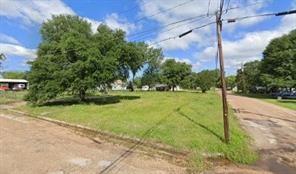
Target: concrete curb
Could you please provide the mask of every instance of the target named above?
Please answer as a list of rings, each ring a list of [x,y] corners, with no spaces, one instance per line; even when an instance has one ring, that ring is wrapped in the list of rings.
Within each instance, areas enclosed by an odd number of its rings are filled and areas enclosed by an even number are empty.
[[[122,144],[129,145],[132,147],[130,148],[135,148],[149,152],[153,151],[155,155],[155,153],[165,157],[169,159],[176,158],[174,159],[178,159],[179,163],[184,163],[190,152],[183,151],[179,151],[173,148],[166,146],[162,144],[157,144],[147,141],[130,137],[117,135],[107,132],[99,130],[76,124],[69,123],[62,121],[57,120],[41,116],[35,116],[28,113],[13,109],[7,108],[9,109],[5,109],[14,113],[21,114],[30,117],[35,118],[53,123],[63,127],[69,128],[79,132],[88,137],[91,138],[99,137],[101,139],[107,140],[115,143],[116,144]]]

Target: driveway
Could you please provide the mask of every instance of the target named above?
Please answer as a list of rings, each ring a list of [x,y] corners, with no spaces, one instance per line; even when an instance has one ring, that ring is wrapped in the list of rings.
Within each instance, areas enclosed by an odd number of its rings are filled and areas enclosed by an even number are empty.
[[[92,140],[86,137],[81,136],[69,129],[44,121],[23,116],[0,113],[0,174],[70,174],[118,173],[130,174],[137,173],[149,173],[153,174],[178,173],[185,173],[185,168],[174,165],[160,158],[148,156],[140,152],[129,152],[127,148],[99,140]]]
[[[292,173],[296,173],[296,111],[291,110],[274,105],[257,99],[246,97],[229,94],[228,97],[228,101],[233,108],[236,115],[239,119],[242,125],[253,139],[254,141],[254,145],[260,153],[260,160],[254,165],[266,171],[269,171],[275,173],[282,173],[287,174]]]

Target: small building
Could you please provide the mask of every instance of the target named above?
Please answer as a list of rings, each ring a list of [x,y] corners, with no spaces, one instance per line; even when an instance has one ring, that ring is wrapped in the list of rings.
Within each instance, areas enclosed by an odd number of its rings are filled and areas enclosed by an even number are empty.
[[[117,81],[113,81],[115,82],[111,84],[112,90],[126,90],[127,88],[126,82],[125,84],[122,80],[115,80]]]
[[[142,86],[141,90],[144,91],[148,91],[149,90],[149,86],[147,85],[143,85],[145,86]]]
[[[29,88],[29,84],[27,80],[21,79],[0,79],[0,86],[2,87],[6,87],[10,90],[24,90]]]
[[[155,90],[158,91],[169,91],[170,89],[168,85],[164,84],[156,84],[155,86]]]

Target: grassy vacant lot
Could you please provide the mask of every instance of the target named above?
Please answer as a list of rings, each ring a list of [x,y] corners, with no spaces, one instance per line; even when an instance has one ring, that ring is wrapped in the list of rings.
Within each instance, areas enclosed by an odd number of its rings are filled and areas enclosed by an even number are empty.
[[[250,97],[257,98],[270,103],[280,106],[284,107],[289,109],[296,110],[296,100],[294,99],[284,99],[278,100],[275,98],[270,97],[270,96],[255,94],[249,94],[246,96]]]
[[[249,139],[239,126],[238,122],[231,113],[230,121],[231,142],[228,146],[222,142],[223,133],[222,114],[222,108],[219,96],[213,92],[205,94],[194,92],[112,92],[111,95],[120,97],[120,102],[109,104],[91,104],[53,105],[40,107],[26,106],[22,106],[21,110],[36,114],[42,114],[48,117],[72,123],[75,123],[87,126],[100,130],[108,131],[117,134],[149,140],[153,142],[168,144],[177,149],[190,150],[193,154],[210,153],[222,153],[229,159],[236,162],[247,163],[253,162],[256,158],[256,154],[249,148]]]
[[[0,104],[5,104],[21,101],[23,100],[24,96],[26,93],[26,91],[16,91],[18,92],[12,91],[0,91]]]

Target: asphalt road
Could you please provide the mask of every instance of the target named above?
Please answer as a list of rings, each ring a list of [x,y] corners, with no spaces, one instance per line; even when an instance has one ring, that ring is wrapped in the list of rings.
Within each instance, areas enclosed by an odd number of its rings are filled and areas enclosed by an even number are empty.
[[[124,173],[128,174],[139,173],[148,174],[185,173],[185,168],[174,165],[160,158],[147,156],[144,154],[136,151],[132,152],[128,152],[126,147],[124,147],[99,140],[94,141],[86,137],[81,136],[69,129],[44,121],[27,117],[0,113],[0,173],[3,174],[81,174],[108,173]],[[130,155],[123,155],[128,153]]]

